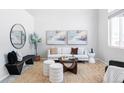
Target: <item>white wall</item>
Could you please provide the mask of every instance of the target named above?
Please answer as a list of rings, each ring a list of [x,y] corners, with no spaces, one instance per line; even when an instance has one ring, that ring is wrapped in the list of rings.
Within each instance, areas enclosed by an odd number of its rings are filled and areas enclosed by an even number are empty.
[[[98,10],[92,10],[88,9],[76,10],[73,9],[69,10],[68,9],[64,10],[55,10],[51,9],[51,10],[42,9],[40,10],[26,10],[34,16],[35,20],[35,31],[40,35],[38,36],[42,37],[42,44],[39,45],[39,54],[41,54],[41,56],[46,57],[47,55],[47,48],[50,47],[60,47],[70,46],[68,45],[47,45],[46,42],[46,31],[53,30],[87,30],[88,32],[88,46],[87,46],[90,50],[90,48],[94,48],[96,52],[96,54],[98,53],[97,49],[97,38],[98,22],[97,23],[98,15]],[[84,47],[84,45],[79,45],[75,46],[73,45],[69,45],[72,47],[76,47],[81,46],[79,47]]]
[[[7,76],[8,74],[4,65],[5,65],[6,62],[7,64],[6,55],[7,53],[13,50],[17,50],[16,49],[14,49],[10,41],[10,30],[13,25],[17,23],[21,24],[25,27],[27,39],[25,46],[21,49],[18,50],[19,51],[24,55],[22,56],[33,53],[31,45],[29,44],[28,35],[33,31],[34,27],[33,21],[34,21],[32,16],[28,14],[25,10],[0,10],[0,33],[1,31],[0,36],[0,80],[1,80]]]
[[[108,22],[107,24],[108,20],[107,22],[108,18],[108,15],[107,10],[99,10],[99,29],[98,34],[99,38],[97,39],[99,39],[98,43],[99,51],[99,58],[100,58],[105,61],[108,62],[108,61],[114,59],[112,60],[116,60],[123,61],[124,63],[124,49],[113,48],[108,46]]]

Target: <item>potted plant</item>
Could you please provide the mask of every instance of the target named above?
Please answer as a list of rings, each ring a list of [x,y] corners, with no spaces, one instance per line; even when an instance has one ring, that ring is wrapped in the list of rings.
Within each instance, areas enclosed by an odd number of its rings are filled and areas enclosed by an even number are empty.
[[[38,43],[42,42],[41,41],[41,38],[34,32],[35,33],[31,34],[30,39],[31,39],[31,43],[34,45],[35,51],[35,61],[39,61],[40,60],[40,56],[38,56],[37,47],[38,49]]]

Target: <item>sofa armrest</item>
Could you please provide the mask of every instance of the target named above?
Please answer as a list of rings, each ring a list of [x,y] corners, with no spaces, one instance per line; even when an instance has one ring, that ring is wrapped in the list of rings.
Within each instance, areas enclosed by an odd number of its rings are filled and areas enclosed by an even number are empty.
[[[48,49],[48,55],[50,55],[50,49]]]

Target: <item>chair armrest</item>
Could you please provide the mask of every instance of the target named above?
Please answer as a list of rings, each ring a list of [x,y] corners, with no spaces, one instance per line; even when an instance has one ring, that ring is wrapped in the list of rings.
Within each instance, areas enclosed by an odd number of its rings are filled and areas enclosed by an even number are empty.
[[[21,62],[18,62],[14,64],[4,64],[7,66],[17,66],[24,63],[24,61],[19,61]]]
[[[108,67],[107,65],[105,68],[105,73],[107,71]]]
[[[124,79],[123,82],[121,83],[124,83]]]
[[[114,60],[110,60],[109,63],[109,65],[121,67],[124,67],[124,62]]]

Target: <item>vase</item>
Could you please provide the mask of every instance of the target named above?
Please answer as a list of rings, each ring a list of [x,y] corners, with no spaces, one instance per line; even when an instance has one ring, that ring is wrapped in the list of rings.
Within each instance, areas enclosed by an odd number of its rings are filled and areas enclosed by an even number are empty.
[[[35,61],[40,61],[40,56],[35,56]]]

